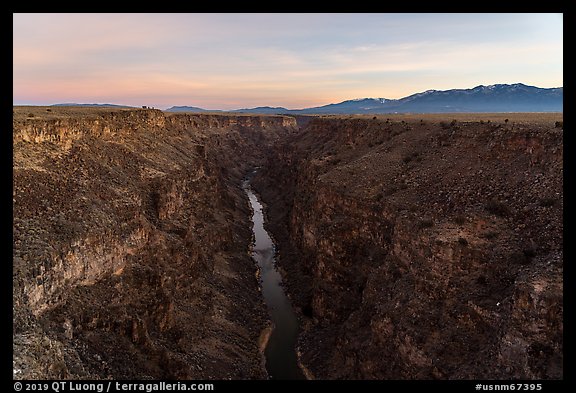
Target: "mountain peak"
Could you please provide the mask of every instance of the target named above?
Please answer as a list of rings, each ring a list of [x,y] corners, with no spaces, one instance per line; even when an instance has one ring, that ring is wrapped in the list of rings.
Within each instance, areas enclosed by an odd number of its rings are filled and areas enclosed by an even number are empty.
[[[479,85],[470,89],[436,90],[432,89],[417,93],[398,99],[374,98],[357,98],[327,105],[296,110],[292,110],[281,107],[273,107],[265,106],[247,109],[238,109],[230,112],[237,112],[271,114],[365,114],[388,113],[423,113],[480,112],[563,112],[563,88],[540,88],[519,83],[507,84]],[[185,107],[195,111],[206,111],[200,108],[191,107]],[[177,111],[176,106],[166,111]]]
[[[346,100],[352,102],[371,101],[377,101],[381,103],[382,103],[388,100],[384,98],[373,98],[366,97],[362,98],[357,98],[350,100]]]

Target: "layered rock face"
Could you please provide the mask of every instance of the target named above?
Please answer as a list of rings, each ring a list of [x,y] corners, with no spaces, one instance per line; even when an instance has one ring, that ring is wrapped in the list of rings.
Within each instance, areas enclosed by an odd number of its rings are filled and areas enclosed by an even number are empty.
[[[278,242],[280,260],[292,298],[299,309],[304,328],[299,341],[300,359],[310,377],[322,379],[559,379],[563,377],[563,233],[563,132],[552,119],[539,119],[537,114],[491,122],[486,120],[445,122],[434,118],[419,119],[415,116],[403,118],[346,119],[330,118],[312,120],[301,133],[279,144],[254,183],[267,206],[269,228]]]
[[[453,121],[442,116],[395,116],[376,118],[320,118],[252,115],[166,114],[156,110],[126,110],[45,108],[29,114],[27,108],[15,108],[13,127],[13,365],[15,378],[239,379],[266,378],[259,346],[262,332],[269,324],[249,250],[251,239],[248,204],[240,184],[249,169],[262,167],[252,183],[266,205],[268,228],[277,243],[283,280],[301,318],[298,357],[308,377],[322,379],[558,379],[563,377],[563,133],[560,115],[522,115]]]
[[[14,377],[26,379],[45,378],[167,378],[190,379],[265,378],[257,341],[269,318],[259,292],[255,266],[248,253],[250,241],[249,208],[239,185],[246,171],[262,163],[266,147],[297,128],[294,118],[276,116],[168,115],[156,110],[95,110],[82,115],[68,109],[53,109],[44,116],[26,115],[26,109],[14,112],[13,147],[13,239]]]

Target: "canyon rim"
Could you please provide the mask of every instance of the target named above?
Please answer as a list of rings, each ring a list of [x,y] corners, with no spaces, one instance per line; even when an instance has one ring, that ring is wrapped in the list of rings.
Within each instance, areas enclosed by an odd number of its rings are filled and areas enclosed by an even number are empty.
[[[563,117],[559,113],[320,116],[168,113],[153,109],[42,107],[13,107],[13,378],[18,379],[267,379],[260,342],[271,324],[252,254],[251,209],[241,183],[254,168],[259,168],[251,183],[264,205],[265,226],[276,244],[277,266],[301,327],[295,349],[301,370],[308,379],[563,379]]]

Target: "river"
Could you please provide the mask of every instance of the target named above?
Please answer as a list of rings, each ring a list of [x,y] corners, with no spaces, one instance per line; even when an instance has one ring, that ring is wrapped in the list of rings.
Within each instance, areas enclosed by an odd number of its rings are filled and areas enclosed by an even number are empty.
[[[250,186],[250,179],[244,181],[243,188],[249,199],[253,212],[252,217],[254,240],[252,255],[260,270],[260,281],[263,297],[268,309],[273,325],[273,329],[264,351],[266,367],[270,379],[278,380],[301,379],[305,378],[298,364],[295,350],[298,331],[298,321],[291,304],[282,285],[282,278],[275,265],[275,245],[264,226],[264,216],[261,203]]]

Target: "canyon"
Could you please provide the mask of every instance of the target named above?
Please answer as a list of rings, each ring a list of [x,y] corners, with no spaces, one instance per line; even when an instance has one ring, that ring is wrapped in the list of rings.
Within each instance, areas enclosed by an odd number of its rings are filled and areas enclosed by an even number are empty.
[[[267,219],[264,225],[276,244],[277,266],[301,327],[296,349],[301,370],[308,379],[563,379],[563,114],[498,114],[339,116],[306,116],[168,113],[152,109],[41,107],[13,107],[13,377],[21,379],[267,379],[263,350],[272,325],[261,289],[258,267],[252,257],[251,207],[242,185],[248,174],[259,167],[250,184],[260,198]]]

